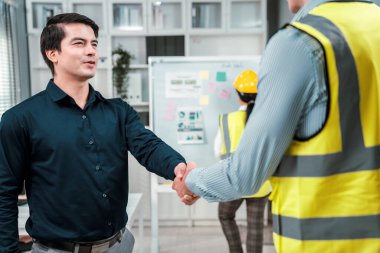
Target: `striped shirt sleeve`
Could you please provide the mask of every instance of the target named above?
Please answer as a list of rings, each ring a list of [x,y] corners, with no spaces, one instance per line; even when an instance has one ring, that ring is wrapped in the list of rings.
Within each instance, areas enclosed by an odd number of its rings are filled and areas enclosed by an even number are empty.
[[[258,94],[255,106],[246,127],[236,152],[230,157],[207,168],[198,168],[189,173],[186,183],[190,190],[209,201],[226,201],[239,198],[243,196],[252,194],[258,191],[262,183],[274,173],[293,138],[299,135],[304,137],[315,133],[322,125],[325,119],[325,111],[327,103],[325,81],[321,76],[321,69],[325,69],[323,56],[319,58],[314,55],[322,51],[318,43],[306,35],[293,28],[280,30],[269,42],[262,59],[259,72]]]

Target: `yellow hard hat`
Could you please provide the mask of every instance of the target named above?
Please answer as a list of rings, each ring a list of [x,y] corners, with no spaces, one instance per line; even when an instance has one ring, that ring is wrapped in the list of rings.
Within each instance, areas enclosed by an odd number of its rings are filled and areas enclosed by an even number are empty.
[[[256,73],[253,71],[248,69],[246,70],[245,70],[239,74],[233,84],[233,85],[236,89],[237,90],[242,93],[257,93],[257,89],[258,77]]]

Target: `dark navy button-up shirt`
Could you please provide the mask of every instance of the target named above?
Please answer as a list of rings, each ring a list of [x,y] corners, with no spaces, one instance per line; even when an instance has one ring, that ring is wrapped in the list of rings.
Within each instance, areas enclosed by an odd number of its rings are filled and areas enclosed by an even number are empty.
[[[30,213],[26,226],[27,231],[32,237],[46,241],[92,241],[106,238],[114,234],[127,223],[126,207],[128,200],[128,151],[148,170],[168,179],[174,179],[174,169],[177,164],[185,161],[183,157],[166,144],[142,124],[135,110],[120,99],[105,99],[90,86],[88,101],[83,110],[75,104],[74,100],[50,81],[46,90],[30,98],[5,112],[0,123],[0,253],[18,252],[17,197],[25,180]]]

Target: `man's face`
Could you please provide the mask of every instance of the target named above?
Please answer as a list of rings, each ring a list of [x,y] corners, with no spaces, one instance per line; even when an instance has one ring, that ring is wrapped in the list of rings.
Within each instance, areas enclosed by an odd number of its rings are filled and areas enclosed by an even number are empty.
[[[288,2],[288,7],[291,12],[294,13],[298,12],[298,10],[302,8],[308,1],[309,0],[287,0]]]
[[[71,24],[63,24],[63,28],[65,32],[65,36],[61,43],[61,50],[59,53],[57,50],[53,52],[53,60],[55,71],[55,75],[60,78],[71,80],[85,81],[91,78],[95,75],[98,58],[97,46],[98,42],[91,27],[80,23],[73,23]]]

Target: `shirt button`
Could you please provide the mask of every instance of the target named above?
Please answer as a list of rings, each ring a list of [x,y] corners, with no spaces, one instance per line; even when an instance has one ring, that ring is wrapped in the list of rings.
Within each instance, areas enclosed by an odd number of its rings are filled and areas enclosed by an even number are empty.
[[[101,167],[98,163],[98,166],[97,164],[95,168],[98,172],[99,171]]]
[[[105,199],[107,196],[107,194],[103,193],[102,197],[103,196]]]
[[[82,115],[82,119],[86,119],[86,115]]]
[[[94,144],[94,141],[91,139],[91,141],[90,139],[88,143],[91,145]]]

